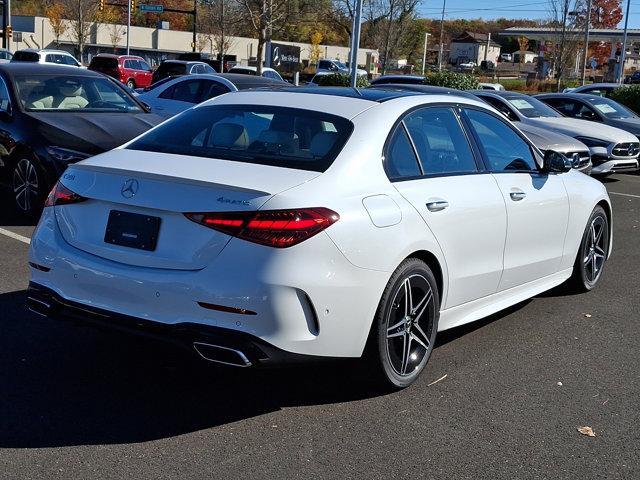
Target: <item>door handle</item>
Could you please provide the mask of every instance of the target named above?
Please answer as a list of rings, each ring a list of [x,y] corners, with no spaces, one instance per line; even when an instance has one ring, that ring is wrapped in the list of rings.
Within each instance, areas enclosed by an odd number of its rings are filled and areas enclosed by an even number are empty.
[[[432,212],[437,212],[446,209],[449,205],[448,201],[440,200],[439,201],[435,201],[427,202],[426,205],[427,209]]]
[[[510,196],[513,201],[518,201],[522,200],[526,197],[526,193],[522,191],[518,190],[519,191],[514,191],[510,192]]]

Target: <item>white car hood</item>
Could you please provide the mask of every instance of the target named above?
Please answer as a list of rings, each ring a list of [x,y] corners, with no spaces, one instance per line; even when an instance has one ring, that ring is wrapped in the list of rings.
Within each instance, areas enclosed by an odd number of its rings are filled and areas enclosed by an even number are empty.
[[[593,138],[613,143],[632,142],[637,142],[638,138],[634,135],[623,130],[597,122],[565,117],[543,117],[526,119],[528,124],[547,129],[574,137],[580,136]]]

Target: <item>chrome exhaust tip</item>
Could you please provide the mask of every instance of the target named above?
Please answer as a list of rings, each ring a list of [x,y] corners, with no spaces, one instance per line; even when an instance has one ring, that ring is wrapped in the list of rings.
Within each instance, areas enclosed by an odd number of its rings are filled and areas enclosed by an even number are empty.
[[[230,366],[243,367],[248,367],[252,366],[252,363],[242,351],[227,347],[200,342],[193,342],[193,346],[196,352],[204,359],[208,361]]]

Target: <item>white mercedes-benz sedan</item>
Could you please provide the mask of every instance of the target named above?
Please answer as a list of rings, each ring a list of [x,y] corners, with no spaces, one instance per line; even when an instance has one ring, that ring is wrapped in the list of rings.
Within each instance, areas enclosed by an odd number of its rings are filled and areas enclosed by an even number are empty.
[[[573,169],[567,157],[549,150],[543,156],[518,129],[486,103],[463,96],[325,87],[236,92],[217,97],[179,115],[117,149],[70,166],[50,194],[31,243],[29,309],[52,318],[69,318],[177,341],[208,360],[242,367],[325,357],[364,357],[380,380],[390,387],[405,387],[414,381],[429,360],[437,332],[477,320],[570,280],[575,289],[585,291],[596,286],[611,250],[611,205],[603,184]]]

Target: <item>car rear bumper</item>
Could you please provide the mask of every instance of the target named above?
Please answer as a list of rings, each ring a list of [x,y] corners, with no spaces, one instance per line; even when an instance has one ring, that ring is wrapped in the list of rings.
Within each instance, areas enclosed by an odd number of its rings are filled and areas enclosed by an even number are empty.
[[[32,264],[30,281],[59,304],[74,306],[75,316],[84,309],[110,318],[124,316],[163,329],[169,336],[186,325],[220,329],[248,335],[287,353],[329,357],[358,357],[362,354],[375,312],[390,273],[359,268],[349,262],[326,234],[322,233],[292,248],[273,249],[234,238],[210,265],[198,270],[175,270],[134,266],[102,258],[69,245],[62,237],[52,208],[46,208],[32,239],[29,260]]]

